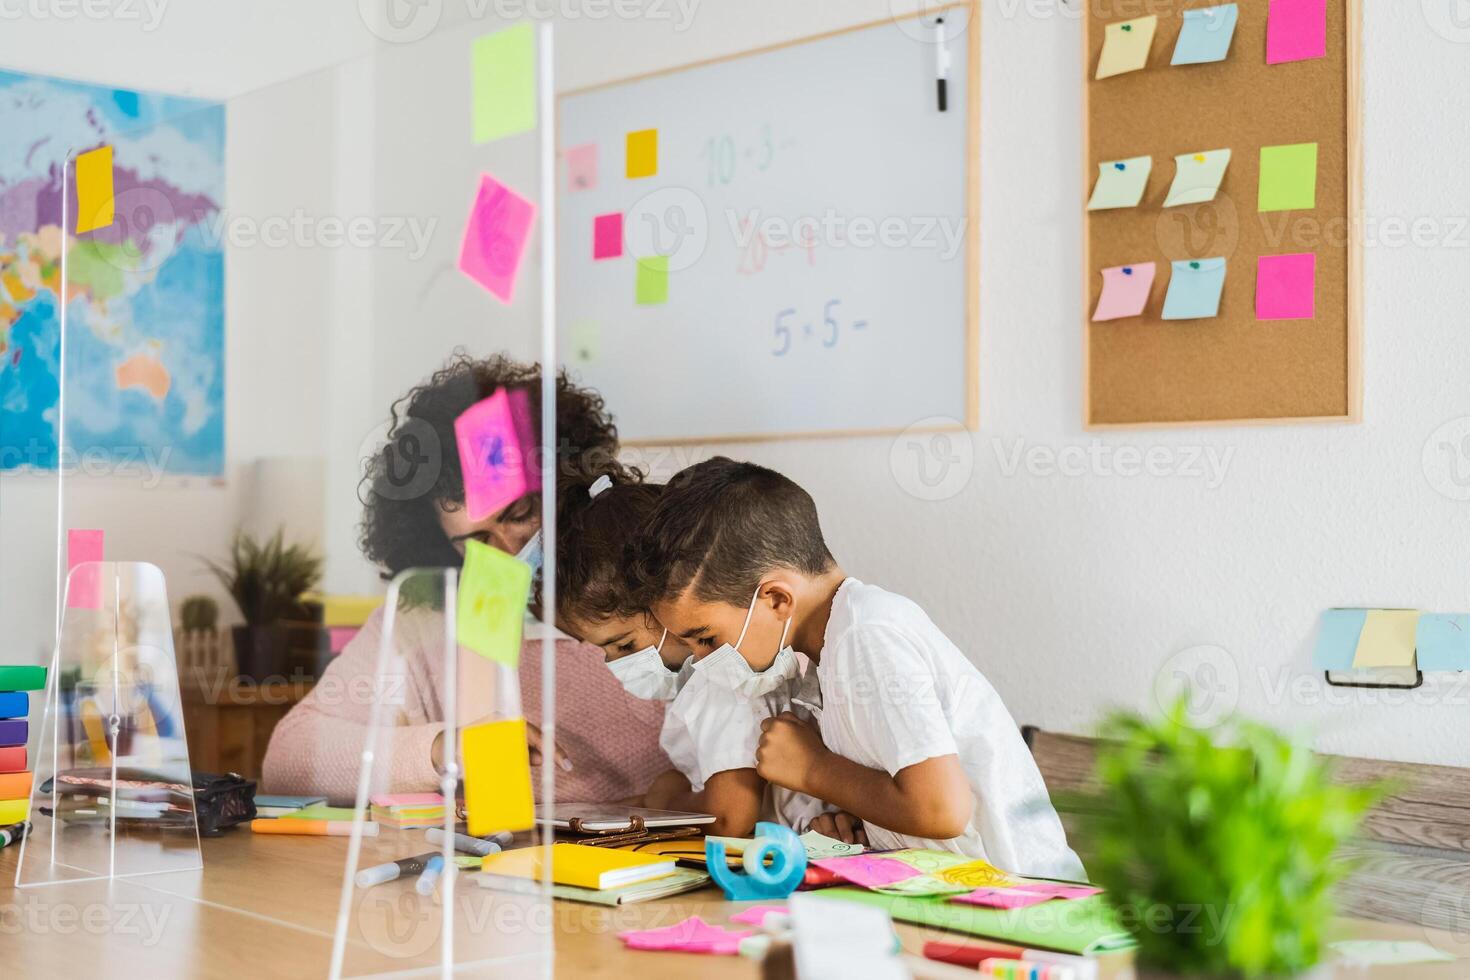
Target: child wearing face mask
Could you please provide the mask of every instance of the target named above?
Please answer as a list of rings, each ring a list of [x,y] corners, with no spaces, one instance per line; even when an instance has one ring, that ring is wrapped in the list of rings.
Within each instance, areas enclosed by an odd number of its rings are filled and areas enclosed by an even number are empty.
[[[675,475],[645,523],[629,561],[635,600],[695,649],[693,674],[745,697],[759,698],[789,681],[798,653],[813,661],[820,690],[800,700],[817,708],[816,725],[790,710],[764,720],[757,750],[757,774],[773,784],[826,801],[863,821],[869,842],[876,848],[934,848],[978,858],[1015,873],[1080,880],[1085,871],[1070,847],[1033,759],[1005,706],[983,675],[913,602],[845,575],[825,545],[813,499],[795,483],[766,468],[717,457]]]
[[[628,602],[624,561],[628,542],[655,505],[663,488],[642,483],[614,483],[604,476],[584,490],[569,488],[559,517],[557,587],[559,628],[603,648],[609,668],[632,696],[667,702],[660,744],[678,771],[660,778],[645,796],[645,806],[715,813],[717,820],[708,832],[726,836],[749,836],[758,820],[772,820],[801,831],[824,810],[820,802],[803,794],[767,785],[754,768],[762,721],[801,707],[804,688],[815,688],[815,677],[804,680],[794,654],[785,649],[780,655],[782,666],[739,693],[693,662],[689,648],[662,628],[652,616]]]

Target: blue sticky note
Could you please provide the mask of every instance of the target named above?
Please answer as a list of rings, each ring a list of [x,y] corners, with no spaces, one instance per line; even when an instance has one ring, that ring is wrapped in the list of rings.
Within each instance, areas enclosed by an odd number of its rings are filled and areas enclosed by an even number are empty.
[[[0,718],[27,718],[29,711],[29,699],[26,692],[0,692]]]
[[[1419,617],[1416,630],[1417,663],[1420,670],[1431,671],[1457,671],[1470,670],[1470,614],[1424,614]]]
[[[1168,320],[1205,319],[1217,317],[1226,274],[1226,259],[1221,257],[1172,262],[1172,274],[1165,300],[1162,318]]]
[[[1313,661],[1315,669],[1327,671],[1350,670],[1353,666],[1361,633],[1367,618],[1367,609],[1329,609],[1323,613],[1320,630],[1314,652]]]
[[[1171,60],[1171,65],[1181,65],[1211,63],[1226,60],[1238,20],[1238,6],[1234,3],[1212,7],[1192,9],[1183,12],[1184,21]]]

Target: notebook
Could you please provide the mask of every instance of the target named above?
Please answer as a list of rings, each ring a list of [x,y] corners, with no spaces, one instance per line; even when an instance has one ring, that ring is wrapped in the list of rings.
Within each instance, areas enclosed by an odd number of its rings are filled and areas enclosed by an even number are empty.
[[[684,869],[676,869],[670,873],[655,879],[623,887],[598,890],[565,885],[552,885],[551,895],[558,899],[610,906],[629,905],[658,899],[702,888],[709,882],[710,878],[706,872]],[[539,893],[539,883],[493,874],[482,874],[476,877],[481,887],[535,894]]]
[[[568,843],[559,843],[552,846],[552,879],[554,884],[597,890],[620,888],[672,874],[675,870],[675,861],[669,858],[632,854],[620,850]],[[481,868],[488,874],[524,879],[540,880],[544,847],[534,846],[484,856]]]

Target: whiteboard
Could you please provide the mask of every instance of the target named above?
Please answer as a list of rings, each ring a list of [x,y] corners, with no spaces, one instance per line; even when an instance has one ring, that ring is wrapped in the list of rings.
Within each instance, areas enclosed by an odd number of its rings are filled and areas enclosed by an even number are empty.
[[[625,441],[648,443],[901,431],[910,427],[975,427],[977,398],[977,92],[972,90],[980,21],[965,4],[945,11],[944,46],[950,57],[947,112],[938,111],[937,48],[930,17],[883,22],[769,49],[565,94],[558,111],[558,339],[564,365],[607,398]],[[656,175],[628,178],[628,133],[658,129]],[[666,303],[638,303],[639,258],[662,255],[668,263]],[[593,258],[598,216],[622,214],[621,256]],[[616,236],[603,236],[604,251],[615,252]]]

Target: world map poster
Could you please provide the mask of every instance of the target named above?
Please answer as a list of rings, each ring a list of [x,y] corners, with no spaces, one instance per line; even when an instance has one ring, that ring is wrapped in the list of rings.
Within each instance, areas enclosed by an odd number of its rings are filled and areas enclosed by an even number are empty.
[[[224,261],[220,225],[223,212],[225,111],[219,103],[116,89],[0,71],[0,471],[82,469],[86,472],[150,472],[218,476],[224,470]],[[115,219],[109,227],[76,236],[77,189],[64,176],[69,157],[105,145],[112,145]],[[60,311],[67,304],[63,446]],[[64,288],[61,261],[63,244],[68,250]],[[63,228],[63,197],[67,202],[70,228]]]

